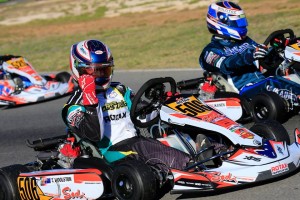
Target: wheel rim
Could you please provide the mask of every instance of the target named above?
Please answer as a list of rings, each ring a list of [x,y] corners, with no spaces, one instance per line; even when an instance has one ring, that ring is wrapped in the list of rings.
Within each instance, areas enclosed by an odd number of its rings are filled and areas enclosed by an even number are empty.
[[[256,106],[255,105],[254,111],[255,113],[254,114],[260,119],[266,119],[268,118],[270,113],[269,110],[265,105],[260,104]]]
[[[123,174],[124,175],[121,175],[117,178],[116,183],[116,187],[117,191],[119,194],[121,196],[126,199],[127,198],[132,197],[134,193],[134,190],[133,185],[129,177]]]

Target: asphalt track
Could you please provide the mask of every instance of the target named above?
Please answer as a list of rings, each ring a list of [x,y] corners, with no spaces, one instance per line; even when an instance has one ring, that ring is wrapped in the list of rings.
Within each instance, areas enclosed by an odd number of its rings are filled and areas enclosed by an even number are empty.
[[[0,167],[18,163],[23,164],[35,160],[36,152],[26,146],[25,140],[35,140],[41,138],[51,137],[61,135],[65,133],[65,127],[60,114],[62,107],[69,97],[64,97],[55,100],[24,106],[4,110],[0,110]],[[235,190],[224,191],[220,193],[211,192],[202,194],[198,193],[194,194],[177,194],[173,195],[167,194],[162,198],[163,200],[180,199],[225,200],[233,200],[238,199],[249,200],[276,199],[295,200],[300,198],[300,173],[298,172],[292,176],[286,177],[266,184],[262,184],[257,186]],[[195,78],[201,75],[201,71],[197,69],[185,70],[177,70],[169,69],[161,71],[115,71],[114,80],[122,82],[137,91],[142,84],[151,78],[171,76],[177,81],[191,78]],[[300,115],[294,117],[284,124],[290,134],[292,142],[294,140],[292,135],[295,128],[300,128]]]

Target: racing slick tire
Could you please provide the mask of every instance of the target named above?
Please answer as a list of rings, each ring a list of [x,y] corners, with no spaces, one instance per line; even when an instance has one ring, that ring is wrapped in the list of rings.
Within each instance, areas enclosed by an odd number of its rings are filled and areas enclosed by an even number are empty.
[[[119,199],[126,200],[151,200],[155,199],[156,195],[156,181],[154,173],[149,166],[140,161],[134,160],[126,160],[115,167],[112,179],[112,190],[115,197]]]
[[[276,141],[284,141],[288,144],[290,144],[290,139],[289,135],[287,131],[282,124],[277,121],[273,120],[267,120],[259,122],[258,122],[253,125],[250,129],[251,131],[260,136],[266,139],[270,139]]]
[[[13,165],[1,168],[0,171],[0,200],[21,200],[21,198],[18,189],[17,179],[20,173],[26,172],[30,172],[29,171],[25,166],[15,164],[17,165]]]
[[[56,75],[55,78],[56,81],[64,83],[68,83],[70,79],[71,76],[70,73],[63,71],[65,72],[61,72]]]
[[[280,122],[284,122],[285,118],[286,120],[287,112],[285,100],[280,97],[277,93],[266,91],[266,92],[258,94],[252,99],[251,104],[251,110],[254,122],[257,122],[265,120],[275,120]]]

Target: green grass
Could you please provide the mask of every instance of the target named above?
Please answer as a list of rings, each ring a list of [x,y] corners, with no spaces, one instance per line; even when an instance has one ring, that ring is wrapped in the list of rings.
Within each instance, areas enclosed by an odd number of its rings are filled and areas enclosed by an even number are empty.
[[[1,27],[0,38],[0,54],[13,54],[22,55],[30,61],[38,71],[51,71],[68,70],[69,58],[69,51],[72,44],[85,39],[98,39],[106,43],[110,47],[115,59],[116,69],[146,69],[199,67],[198,60],[199,55],[204,46],[209,42],[211,36],[207,30],[206,26],[205,15],[200,19],[192,20],[181,23],[170,21],[162,25],[151,25],[145,24],[119,29],[106,30],[104,26],[102,30],[94,30],[90,32],[82,33],[71,35],[55,35],[36,38],[30,37],[21,38],[21,35],[17,38],[12,35],[6,34],[5,29],[11,27]],[[267,14],[258,14],[254,16],[248,16],[249,28],[248,35],[258,42],[262,43],[271,32],[279,29],[292,28],[296,34],[300,33],[300,27],[298,15],[300,8],[296,7],[287,11],[279,11],[275,13]],[[25,25],[14,26],[10,28],[22,30],[22,27],[29,26],[35,29],[48,24],[55,24],[62,26],[66,23],[89,20],[103,15],[106,8],[103,7],[97,10],[96,14],[86,15],[74,17],[66,17],[62,19],[38,21]]]

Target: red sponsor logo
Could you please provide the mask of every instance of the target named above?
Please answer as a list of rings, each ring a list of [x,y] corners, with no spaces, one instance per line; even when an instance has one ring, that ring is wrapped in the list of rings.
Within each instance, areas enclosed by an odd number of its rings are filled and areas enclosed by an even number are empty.
[[[77,198],[84,199],[88,199],[85,197],[85,193],[84,193],[79,190],[75,191],[77,192],[72,192],[71,189],[72,188],[66,187],[62,189],[62,192],[64,196],[64,199],[73,199]]]
[[[210,177],[211,181],[216,182],[233,182],[237,183],[239,182],[235,179],[237,178],[231,175],[233,174],[229,173],[227,175],[223,175],[219,172],[212,172],[214,173],[210,173],[208,176],[209,179]]]
[[[283,164],[282,164],[272,167],[271,170],[272,175],[274,175],[282,173],[288,171],[289,169],[288,165],[285,163]]]

